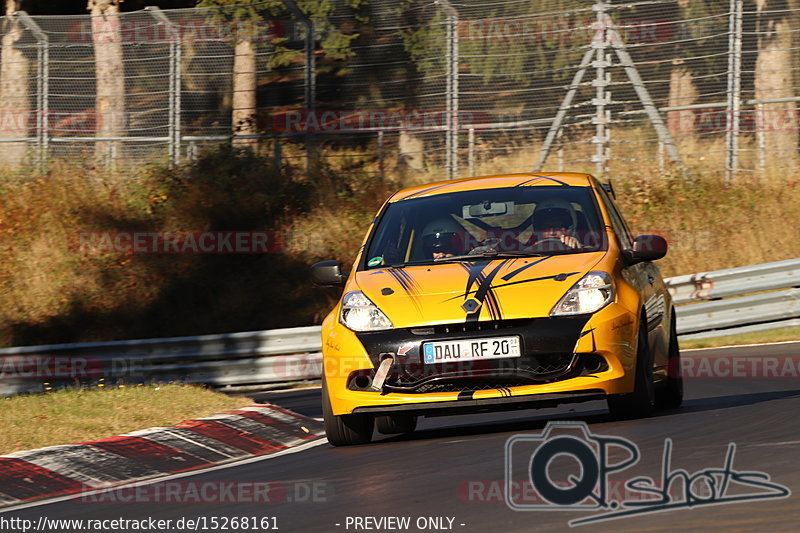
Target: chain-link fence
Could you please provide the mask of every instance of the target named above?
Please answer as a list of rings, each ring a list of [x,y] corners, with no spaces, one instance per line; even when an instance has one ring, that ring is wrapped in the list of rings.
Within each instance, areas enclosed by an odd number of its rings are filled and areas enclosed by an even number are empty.
[[[433,0],[330,2],[308,18],[287,0],[285,12],[250,22],[236,19],[234,11],[202,9],[160,10],[154,8],[98,20],[89,16],[33,17],[21,13],[3,20],[3,54],[0,72],[0,138],[6,164],[26,160],[42,165],[56,157],[135,165],[152,158],[173,163],[193,157],[205,146],[230,139],[273,155],[280,164],[315,164],[321,158],[331,165],[373,173],[430,171],[449,177],[537,170],[591,171],[595,174],[681,172],[687,175],[724,171],[728,179],[790,175],[798,169],[798,87],[800,80],[800,0],[657,0],[626,3],[585,0],[515,0],[476,2]]]

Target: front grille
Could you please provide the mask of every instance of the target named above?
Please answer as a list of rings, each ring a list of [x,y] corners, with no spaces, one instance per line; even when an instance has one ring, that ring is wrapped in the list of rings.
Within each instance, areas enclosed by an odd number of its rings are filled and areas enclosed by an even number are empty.
[[[571,353],[589,316],[549,317],[468,322],[403,328],[384,331],[359,333],[358,338],[373,363],[373,368],[353,372],[347,386],[352,390],[370,390],[375,371],[384,357],[391,355],[394,361],[383,387],[384,392],[401,391],[410,393],[439,390],[483,390],[550,382],[569,378],[583,371],[583,357]],[[422,352],[424,343],[489,338],[498,336],[519,336],[521,355],[515,358],[452,360],[437,364],[424,363]]]
[[[399,392],[417,394],[441,392],[456,393],[508,388],[549,383],[608,370],[606,362],[597,355],[570,355],[558,356],[558,361],[552,360],[548,366],[539,365],[535,366],[522,365],[517,367],[490,367],[466,369],[442,365],[431,365],[415,368],[399,366],[393,366],[383,386],[383,392]],[[348,382],[348,390],[369,390],[376,369],[363,369],[351,373]],[[590,370],[583,365],[590,359],[593,363]]]

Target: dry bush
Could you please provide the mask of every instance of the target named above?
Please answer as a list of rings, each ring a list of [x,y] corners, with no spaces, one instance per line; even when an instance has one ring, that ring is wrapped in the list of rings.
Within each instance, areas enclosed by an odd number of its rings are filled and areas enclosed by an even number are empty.
[[[338,296],[336,289],[320,289],[310,284],[309,265],[318,260],[339,259],[348,269],[378,208],[391,193],[403,187],[442,180],[445,173],[435,167],[417,173],[399,172],[396,156],[384,158],[382,175],[375,157],[352,156],[352,149],[326,147],[318,165],[307,173],[303,154],[295,146],[285,147],[293,163],[280,172],[266,159],[227,146],[206,153],[198,162],[171,169],[155,166],[122,177],[77,165],[55,164],[46,175],[0,181],[0,343],[7,345],[35,344],[214,333],[319,324]],[[637,142],[648,137],[646,130],[614,132],[616,143],[607,178],[611,176],[623,211],[636,233],[660,232],[668,238],[672,251],[659,263],[666,276],[800,257],[793,223],[800,218],[800,190],[790,173],[775,172],[759,182],[745,174],[733,185],[725,184],[720,139],[680,140],[689,171],[687,178],[667,164],[661,172],[654,146]],[[226,231],[275,231],[285,236],[286,248],[282,253],[257,255],[91,253],[81,249],[79,233],[89,231]],[[495,150],[484,150],[476,163],[476,174],[528,172],[539,150],[537,144],[515,146],[510,142]],[[567,163],[588,156],[589,144],[564,151],[565,170],[594,172],[592,163]],[[547,169],[557,170],[552,160]]]

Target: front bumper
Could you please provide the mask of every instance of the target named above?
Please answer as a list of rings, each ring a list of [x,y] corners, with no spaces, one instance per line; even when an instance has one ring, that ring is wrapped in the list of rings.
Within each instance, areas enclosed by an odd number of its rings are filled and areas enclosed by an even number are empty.
[[[356,414],[387,415],[402,413],[432,417],[460,414],[554,407],[566,403],[575,403],[605,399],[607,394],[602,390],[587,390],[574,392],[543,394],[533,394],[522,396],[474,399],[463,399],[452,401],[438,402],[406,403],[394,405],[382,405],[358,407],[352,411]]]
[[[635,335],[638,325],[636,317],[620,305],[613,303],[591,316],[555,317],[427,326],[370,333],[355,334],[337,323],[329,323],[323,326],[324,371],[334,414],[402,411],[428,415],[550,406],[570,402],[601,399],[608,395],[630,392],[633,386],[632,370],[635,366]],[[522,357],[423,365],[420,354],[422,342],[509,335],[520,335]],[[371,380],[384,357],[392,357],[394,361],[381,391],[370,391]],[[590,369],[585,364],[590,358],[603,364]]]

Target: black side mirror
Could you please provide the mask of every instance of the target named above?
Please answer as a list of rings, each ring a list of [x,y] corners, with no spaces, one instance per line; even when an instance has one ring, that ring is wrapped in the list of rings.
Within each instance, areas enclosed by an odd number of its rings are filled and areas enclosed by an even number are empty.
[[[634,240],[633,249],[623,250],[623,259],[627,265],[631,265],[646,261],[654,261],[662,258],[666,255],[668,248],[667,242],[663,237],[656,235],[639,235]]]
[[[312,280],[315,284],[323,286],[344,286],[349,274],[341,272],[341,266],[339,262],[334,260],[328,260],[316,263],[312,267]]]

